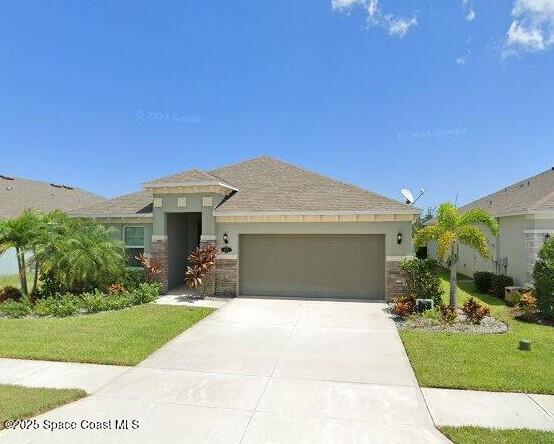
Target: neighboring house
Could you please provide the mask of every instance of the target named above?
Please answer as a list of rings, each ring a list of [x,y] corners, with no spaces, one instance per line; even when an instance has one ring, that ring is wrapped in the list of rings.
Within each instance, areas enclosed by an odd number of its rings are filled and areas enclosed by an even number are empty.
[[[472,276],[475,271],[490,271],[505,274],[514,278],[516,285],[522,285],[531,282],[531,273],[539,251],[547,237],[554,235],[554,167],[533,177],[524,180],[461,207],[462,211],[477,207],[485,209],[492,213],[498,220],[500,228],[499,234],[496,238],[487,230],[492,256],[489,260],[481,258],[475,250],[461,246],[459,252],[459,271],[464,274]],[[436,243],[431,243],[428,247],[428,253],[430,257],[436,258]]]
[[[77,217],[91,217],[115,227],[128,249],[131,257],[141,252],[158,258],[163,265],[162,280],[166,288],[184,285],[186,258],[195,247],[204,244],[215,244],[220,252],[212,279],[208,280],[210,292],[220,296],[252,295],[265,296],[333,297],[379,299],[395,297],[401,289],[399,261],[412,253],[412,221],[420,210],[376,194],[264,156],[210,171],[190,170],[146,183],[144,190],[71,212]]]
[[[32,209],[42,212],[48,212],[56,209],[67,211],[78,207],[96,204],[106,199],[89,192],[73,187],[13,177],[0,174],[0,219],[9,219],[17,217],[26,209]],[[17,262],[13,248],[0,256],[0,275],[17,273]]]

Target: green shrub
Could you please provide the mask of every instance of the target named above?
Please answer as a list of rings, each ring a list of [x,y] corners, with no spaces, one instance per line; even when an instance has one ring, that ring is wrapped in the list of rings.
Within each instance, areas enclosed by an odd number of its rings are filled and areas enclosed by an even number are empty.
[[[138,305],[153,302],[159,295],[161,291],[161,285],[158,283],[142,283],[136,290],[131,293],[132,297],[133,305]]]
[[[21,299],[22,295],[21,291],[17,288],[12,286],[6,286],[1,289],[0,290],[0,303],[9,300],[15,301],[19,301]]]
[[[537,303],[537,307],[543,316],[550,319],[554,319],[554,238],[549,238],[540,251],[534,267],[533,274]]]
[[[481,271],[479,272],[475,272],[473,275],[474,280],[475,288],[481,293],[487,294],[491,292],[492,288],[492,282],[494,273],[485,271]]]
[[[512,277],[507,276],[503,275],[492,275],[492,295],[500,299],[504,299],[505,293],[505,287],[514,285],[514,281]]]
[[[33,313],[37,316],[43,317],[46,316],[51,316],[56,311],[56,307],[58,303],[58,299],[51,297],[46,298],[38,299],[33,307]]]
[[[21,301],[8,300],[0,304],[0,315],[12,318],[19,318],[27,316],[31,313],[31,306],[30,302],[26,299],[22,299]]]
[[[49,298],[54,297],[58,295],[66,293],[68,290],[67,286],[65,285],[56,278],[53,273],[49,272],[41,276],[41,281],[40,290],[39,294],[40,298]]]
[[[146,279],[145,272],[144,268],[140,267],[127,267],[125,271],[125,276],[121,283],[125,288],[129,290],[133,290],[137,288],[140,284],[144,283]]]
[[[441,287],[441,283],[439,273],[439,265],[437,261],[430,259],[425,260],[416,258],[401,261],[400,267],[405,272],[405,286],[407,294],[418,299],[432,299],[435,305],[442,303],[442,297],[443,291]]]

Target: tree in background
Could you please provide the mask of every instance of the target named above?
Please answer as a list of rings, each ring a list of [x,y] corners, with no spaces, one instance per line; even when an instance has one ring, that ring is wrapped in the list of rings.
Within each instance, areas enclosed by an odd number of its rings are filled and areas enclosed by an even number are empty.
[[[475,208],[463,213],[453,204],[449,202],[440,205],[437,212],[437,222],[432,225],[423,226],[415,233],[414,242],[416,246],[424,246],[430,241],[437,241],[438,245],[437,254],[440,259],[448,262],[450,269],[450,307],[456,307],[457,289],[457,277],[458,245],[462,244],[474,249],[484,258],[490,257],[490,252],[487,237],[480,227],[482,225],[489,228],[494,235],[498,234],[499,227],[495,218],[486,210]]]

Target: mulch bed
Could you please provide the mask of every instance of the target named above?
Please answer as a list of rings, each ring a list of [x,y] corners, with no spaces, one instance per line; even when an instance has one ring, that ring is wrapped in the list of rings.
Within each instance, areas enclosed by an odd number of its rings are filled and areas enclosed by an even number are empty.
[[[460,333],[487,334],[497,334],[506,332],[509,328],[507,325],[491,316],[484,317],[480,324],[474,324],[467,321],[464,313],[458,309],[456,320],[451,324],[442,323],[441,321],[427,318],[420,314],[415,314],[406,318],[394,317],[393,319],[396,325],[399,330],[409,330],[435,332]]]

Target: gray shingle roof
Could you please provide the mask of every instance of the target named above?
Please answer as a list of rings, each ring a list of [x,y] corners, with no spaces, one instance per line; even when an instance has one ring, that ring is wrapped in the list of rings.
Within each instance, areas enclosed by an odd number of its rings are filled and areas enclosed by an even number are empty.
[[[317,212],[321,211],[338,212],[364,212],[407,213],[418,214],[419,210],[389,198],[374,193],[350,184],[344,183],[266,156],[210,171],[211,173],[234,185],[239,191],[223,202],[216,210],[217,214],[260,212]]]
[[[222,179],[206,172],[195,169],[184,171],[173,175],[161,178],[145,183],[145,187],[154,187],[167,185],[184,184],[218,184],[222,182]]]
[[[94,216],[98,217],[103,216],[108,216],[136,215],[138,216],[152,213],[153,202],[152,193],[148,190],[142,190],[137,192],[121,196],[99,203],[89,206],[75,209],[68,213],[73,215]]]
[[[147,183],[145,186],[184,183],[206,183],[222,182],[238,189],[229,196],[216,210],[216,214],[262,213],[329,212],[392,213],[419,214],[418,209],[352,185],[341,182],[269,157],[265,156],[206,172],[191,170]],[[143,214],[152,213],[152,194],[148,189],[139,192],[109,200],[103,203],[76,210],[73,214],[96,216]]]
[[[48,212],[56,209],[67,211],[82,206],[86,206],[99,203],[105,200],[105,198],[78,188],[74,188],[62,185],[53,185],[49,183],[14,177],[0,176],[0,218],[13,218],[19,216],[25,209],[32,209],[42,212]]]
[[[537,175],[518,182],[492,194],[486,196],[461,207],[461,210],[467,210],[473,208],[482,208],[488,210],[494,215],[529,213],[554,210],[554,167]]]

